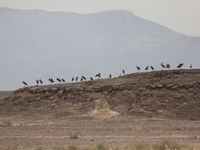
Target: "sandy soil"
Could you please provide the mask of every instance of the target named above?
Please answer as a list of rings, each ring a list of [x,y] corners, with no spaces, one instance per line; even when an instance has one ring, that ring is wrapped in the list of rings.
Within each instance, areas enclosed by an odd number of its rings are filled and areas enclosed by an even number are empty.
[[[140,143],[150,143],[150,144],[166,140],[184,144],[196,145],[200,143],[200,121],[176,120],[163,119],[155,118],[140,118],[132,116],[128,116],[124,117],[108,119],[104,120],[98,120],[86,117],[65,117],[57,119],[50,116],[49,117],[45,116],[40,118],[32,118],[31,116],[21,117],[1,118],[0,135],[0,149],[8,150],[19,149],[27,150],[34,149],[38,148],[49,149],[56,147],[67,147],[70,145],[75,145],[81,148],[90,147],[94,147],[102,143],[106,145],[113,146],[129,146],[133,144]],[[11,124],[7,125],[9,121]]]

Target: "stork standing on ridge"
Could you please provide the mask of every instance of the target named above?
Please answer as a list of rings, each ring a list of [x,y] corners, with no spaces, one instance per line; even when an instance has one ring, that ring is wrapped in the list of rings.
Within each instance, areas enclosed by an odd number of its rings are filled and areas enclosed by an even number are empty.
[[[49,78],[49,80],[51,83],[55,83],[54,82],[53,78]]]
[[[166,64],[166,68],[170,69],[170,64]]]
[[[99,73],[94,76],[100,78],[101,77],[101,73]]]
[[[154,67],[152,66],[150,66],[151,70],[154,71]]]
[[[42,84],[43,84],[43,82],[40,78],[39,82]]]
[[[136,66],[137,70],[140,71],[140,67],[138,66]]]
[[[55,79],[59,82],[60,82],[62,81],[58,78]]]
[[[124,76],[125,73],[125,70],[123,68],[122,72]]]
[[[162,62],[161,64],[162,68],[166,68],[164,64]]]
[[[183,65],[183,63],[181,63],[176,67],[179,68],[181,69]]]
[[[144,69],[147,70],[149,69],[149,66],[148,66]]]
[[[85,77],[82,75],[81,79],[87,80],[86,77]]]
[[[21,82],[26,86],[28,86],[28,84],[24,81]]]

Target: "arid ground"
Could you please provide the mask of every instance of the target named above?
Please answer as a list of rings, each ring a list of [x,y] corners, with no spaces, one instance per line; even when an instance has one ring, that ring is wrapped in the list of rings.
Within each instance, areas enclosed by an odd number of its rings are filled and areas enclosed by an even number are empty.
[[[105,145],[118,147],[131,145],[139,143],[146,143],[150,144],[165,141],[171,141],[183,144],[198,145],[200,142],[200,69],[194,69],[192,70],[178,70],[158,71],[142,73],[129,74],[120,78],[104,79],[74,83],[59,84],[29,87],[19,89],[2,97],[0,101],[0,150],[11,150],[15,149],[24,150],[34,150],[39,148],[46,149],[52,149],[55,147],[66,147],[70,145],[75,145],[81,148],[94,147],[101,143]]]

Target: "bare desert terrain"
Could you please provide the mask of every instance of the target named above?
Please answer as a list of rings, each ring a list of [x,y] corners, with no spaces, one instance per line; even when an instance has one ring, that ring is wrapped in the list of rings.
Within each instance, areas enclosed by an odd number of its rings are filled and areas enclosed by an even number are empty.
[[[58,147],[67,147],[74,144],[80,148],[94,147],[100,144],[111,146],[123,147],[141,143],[153,144],[164,141],[169,141],[196,146],[200,143],[200,69],[183,70],[178,70],[156,71],[152,72],[128,74],[120,78],[106,79],[102,79],[73,83],[26,87],[17,90],[0,99],[0,149],[7,150],[19,149],[20,150],[51,149]]]

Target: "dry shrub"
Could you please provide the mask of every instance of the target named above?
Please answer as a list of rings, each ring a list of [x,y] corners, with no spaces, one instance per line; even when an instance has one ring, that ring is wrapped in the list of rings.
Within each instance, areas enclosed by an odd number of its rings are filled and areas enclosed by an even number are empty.
[[[104,144],[100,144],[97,146],[97,150],[107,150],[107,148]]]
[[[78,139],[79,138],[77,133],[72,133],[74,134],[71,134],[69,138],[72,139]]]
[[[153,145],[153,150],[181,150],[180,144],[179,146],[177,143],[174,142],[164,141],[163,142],[159,144]]]
[[[149,150],[149,146],[145,144],[137,144],[136,146],[135,144],[135,149],[138,150]]]

